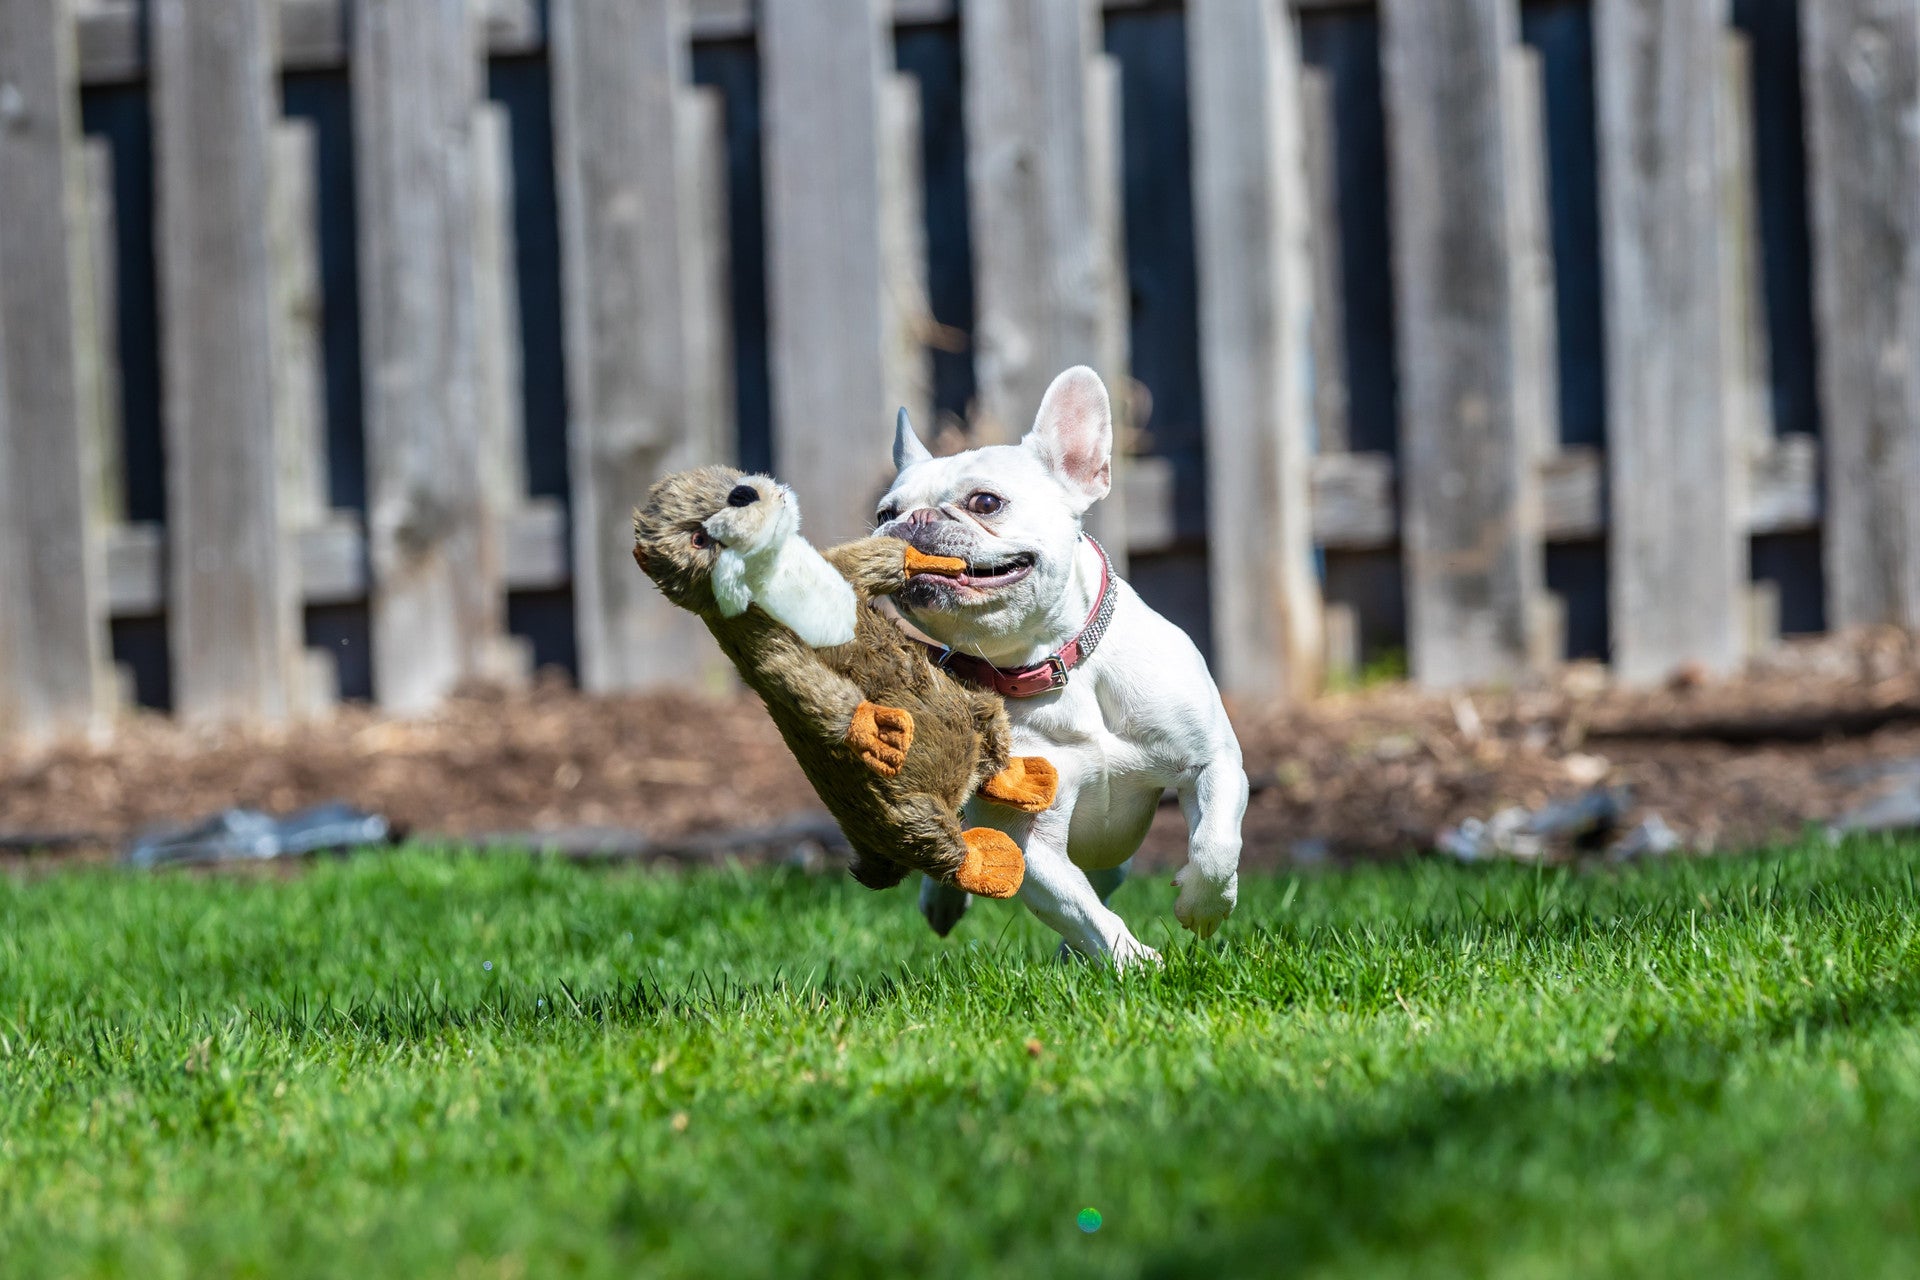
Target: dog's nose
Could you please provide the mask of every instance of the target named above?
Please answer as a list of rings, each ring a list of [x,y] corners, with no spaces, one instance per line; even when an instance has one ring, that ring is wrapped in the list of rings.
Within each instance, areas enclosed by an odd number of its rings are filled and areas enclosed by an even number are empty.
[[[732,489],[727,498],[727,506],[736,508],[748,506],[759,500],[760,495],[757,489],[751,485],[743,483]]]
[[[899,523],[909,526],[926,525],[943,521],[947,518],[938,508],[930,507],[923,507],[907,513],[899,518]]]

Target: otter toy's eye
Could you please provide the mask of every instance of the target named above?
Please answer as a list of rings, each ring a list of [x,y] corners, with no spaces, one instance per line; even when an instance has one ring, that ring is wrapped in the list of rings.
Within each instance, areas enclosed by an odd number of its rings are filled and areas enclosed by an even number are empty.
[[[704,529],[696,529],[692,535],[691,541],[694,548],[703,550],[712,545],[713,540]]]
[[[985,491],[980,491],[971,495],[967,500],[965,506],[968,511],[980,515],[994,515],[1005,506],[1005,500],[997,494]]]

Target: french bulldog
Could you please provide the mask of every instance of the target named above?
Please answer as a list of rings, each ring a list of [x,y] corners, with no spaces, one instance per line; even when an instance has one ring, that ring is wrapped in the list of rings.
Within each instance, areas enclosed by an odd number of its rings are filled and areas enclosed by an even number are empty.
[[[1108,906],[1168,787],[1178,794],[1189,831],[1188,860],[1174,878],[1176,919],[1201,938],[1211,936],[1236,905],[1242,822],[1249,792],[1240,748],[1204,659],[1186,634],[1143,602],[1127,583],[1110,574],[1104,552],[1082,532],[1083,516],[1110,490],[1112,434],[1109,394],[1093,370],[1075,366],[1053,380],[1023,441],[934,458],[901,411],[892,448],[897,476],[876,510],[877,533],[904,539],[925,554],[965,559],[969,570],[959,577],[913,576],[893,602],[912,626],[945,647],[950,670],[1004,686],[1016,753],[1046,756],[1059,769],[1059,798],[1041,814],[1025,815],[973,801],[966,820],[1002,829],[1026,850],[1026,877],[1018,896],[1063,939],[1063,949],[1119,967],[1159,959]],[[937,933],[947,934],[968,907],[967,894],[931,879],[922,882],[920,908]]]

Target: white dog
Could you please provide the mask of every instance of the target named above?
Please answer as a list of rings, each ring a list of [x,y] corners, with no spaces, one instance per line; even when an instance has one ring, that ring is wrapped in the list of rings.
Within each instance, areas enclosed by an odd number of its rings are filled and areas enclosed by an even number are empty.
[[[1166,788],[1176,789],[1189,827],[1188,861],[1174,879],[1177,920],[1202,938],[1210,935],[1234,908],[1247,785],[1239,745],[1203,659],[1187,635],[1147,606],[1126,583],[1108,574],[1104,553],[1082,533],[1082,517],[1110,489],[1112,430],[1108,393],[1095,372],[1080,366],[1060,374],[1045,395],[1031,432],[1017,446],[992,446],[934,459],[901,413],[893,448],[898,476],[879,506],[877,532],[906,539],[923,552],[966,559],[970,573],[959,579],[918,576],[894,599],[911,623],[949,649],[948,669],[1006,691],[1016,753],[1042,755],[1057,765],[1061,786],[1056,805],[1034,818],[975,802],[966,820],[1003,829],[1025,848],[1028,869],[1019,897],[1075,951],[1117,965],[1158,958],[1106,904],[1139,847]],[[922,886],[921,909],[937,932],[948,933],[968,905],[966,894],[928,879]]]

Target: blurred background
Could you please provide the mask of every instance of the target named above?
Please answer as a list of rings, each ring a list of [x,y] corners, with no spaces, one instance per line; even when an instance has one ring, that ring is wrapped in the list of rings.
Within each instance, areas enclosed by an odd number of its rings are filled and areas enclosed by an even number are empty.
[[[26,756],[9,781],[12,827],[120,829],[220,794],[279,807],[342,792],[451,828],[647,825],[704,786],[687,831],[806,804],[776,749],[751,785],[699,760],[771,737],[700,700],[731,688],[715,647],[631,566],[626,513],[662,471],[715,459],[773,471],[798,488],[816,542],[861,533],[884,481],[893,408],[904,403],[939,449],[1017,438],[1060,368],[1092,363],[1116,392],[1120,482],[1092,521],[1142,594],[1198,640],[1246,725],[1276,840],[1335,842],[1329,787],[1380,847],[1423,842],[1466,811],[1619,780],[1627,747],[1596,756],[1588,735],[1716,744],[1627,780],[1656,791],[1738,753],[1744,810],[1787,825],[1841,811],[1865,784],[1816,781],[1902,752],[1881,737],[1919,714],[1907,631],[1920,623],[1920,0],[4,0],[0,0],[0,731],[15,750],[120,721],[119,745]],[[271,775],[255,738],[233,756],[134,783],[129,742],[183,731],[121,715],[132,707],[273,739]],[[515,804],[435,808],[494,739]],[[1766,752],[1794,740],[1854,753],[1769,775]],[[1407,675],[1391,709],[1304,700]],[[432,736],[438,774],[415,759],[388,795],[372,779]],[[604,798],[552,808],[586,778]]]

